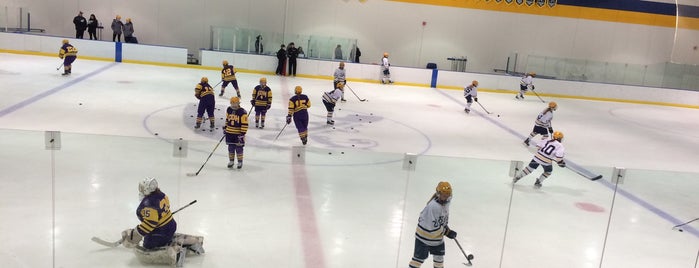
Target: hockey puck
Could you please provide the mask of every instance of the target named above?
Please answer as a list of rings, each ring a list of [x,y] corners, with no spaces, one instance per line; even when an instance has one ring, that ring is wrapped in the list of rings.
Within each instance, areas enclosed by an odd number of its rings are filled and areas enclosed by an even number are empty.
[[[327,153],[330,155],[333,153],[329,152]]]
[[[361,117],[359,120],[360,121],[362,121]]]
[[[193,115],[190,115],[190,117],[193,117]]]
[[[355,116],[358,116],[358,114],[355,114]]]
[[[369,121],[369,123],[372,123],[372,121]]]
[[[351,127],[351,131],[352,130],[355,128]]]
[[[332,127],[332,129],[335,129],[335,127]]]
[[[500,117],[499,113],[497,116],[498,117]]]
[[[344,154],[344,152],[341,152],[341,154]]]
[[[153,134],[157,136],[158,134],[159,133],[155,133]]]
[[[370,115],[373,115],[373,113],[370,113]]]
[[[82,103],[79,103],[79,105],[82,105]]]
[[[300,154],[297,154],[297,157],[300,157]]]
[[[352,146],[353,147],[355,147],[354,143]]]

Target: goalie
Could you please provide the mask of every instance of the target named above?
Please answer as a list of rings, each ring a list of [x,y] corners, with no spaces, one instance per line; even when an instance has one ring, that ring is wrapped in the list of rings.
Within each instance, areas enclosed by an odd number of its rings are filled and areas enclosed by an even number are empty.
[[[203,237],[175,233],[177,225],[170,210],[169,198],[158,187],[158,183],[155,178],[149,177],[139,183],[139,194],[141,201],[136,212],[138,218],[141,223],[133,229],[127,229],[122,232],[123,245],[128,248],[134,248],[135,253],[140,260],[145,263],[163,264],[168,264],[178,267],[182,267],[188,250],[197,255],[204,253],[203,244]],[[143,241],[142,245],[139,245],[142,239]]]

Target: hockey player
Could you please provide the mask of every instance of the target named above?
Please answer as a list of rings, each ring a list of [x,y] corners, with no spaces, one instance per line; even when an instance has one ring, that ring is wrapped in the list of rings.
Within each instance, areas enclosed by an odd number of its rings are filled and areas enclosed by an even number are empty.
[[[393,83],[393,80],[391,79],[390,70],[389,71],[390,64],[388,59],[389,55],[387,52],[384,52],[382,60],[381,71],[382,69],[382,76],[381,81],[384,85],[387,81],[389,83]]]
[[[227,109],[226,120],[226,124],[223,131],[226,138],[226,142],[228,146],[229,158],[228,168],[234,167],[236,155],[238,160],[237,169],[241,169],[243,164],[243,148],[245,144],[245,136],[248,129],[248,114],[246,110],[240,106],[240,98],[236,97],[232,97],[230,100],[230,105]]]
[[[346,83],[346,74],[344,69],[345,63],[340,61],[338,69],[336,69],[333,76],[334,76],[333,83],[333,87],[336,88],[338,83],[341,82],[344,84]],[[341,101],[346,103],[346,99],[344,97],[344,87],[340,89],[341,91]]]
[[[464,96],[467,101],[467,104],[464,110],[466,113],[470,113],[470,108],[474,100],[478,103],[477,93],[478,81],[474,80],[473,79],[472,83],[464,88]]]
[[[213,131],[215,124],[215,118],[214,114],[215,104],[214,90],[208,83],[208,77],[202,77],[199,84],[196,85],[195,90],[195,96],[199,101],[197,112],[196,124],[194,128],[199,129],[203,120],[203,115],[206,110],[210,123],[210,130]]]
[[[530,145],[530,140],[536,136],[537,134],[541,134],[543,136],[542,139],[548,139],[549,133],[553,133],[553,129],[551,125],[551,122],[553,118],[553,113],[557,108],[557,102],[549,102],[548,107],[544,110],[538,115],[536,120],[533,129],[528,138],[524,139],[524,144],[528,146]]]
[[[225,92],[225,88],[227,87],[229,83],[231,83],[235,89],[238,97],[240,98],[241,96],[238,85],[237,80],[235,76],[235,70],[233,66],[229,64],[227,60],[223,60],[222,62],[223,68],[221,72],[222,80],[223,82],[219,96],[223,96]]]
[[[444,267],[445,244],[443,238],[445,236],[451,239],[456,238],[457,232],[452,230],[448,227],[449,213],[449,207],[452,195],[452,186],[447,182],[439,182],[436,188],[436,191],[420,214],[415,234],[415,241],[414,254],[409,264],[409,268],[419,268],[427,258],[429,254],[432,254],[435,268],[439,268]]]
[[[539,164],[543,166],[544,172],[536,180],[534,187],[538,189],[542,186],[542,182],[552,174],[552,162],[556,162],[560,168],[566,166],[564,159],[565,150],[562,144],[562,141],[564,136],[562,132],[557,131],[553,133],[553,139],[540,141],[537,145],[538,150],[529,164],[525,169],[517,173],[513,179],[513,183],[515,183],[523,177],[529,174],[534,170],[538,168]]]
[[[327,111],[327,124],[334,125],[335,121],[332,119],[336,102],[340,99],[342,95],[342,91],[344,87],[344,82],[337,82],[334,90],[324,93],[322,97],[322,101]]]
[[[194,95],[199,101],[199,106],[197,106],[197,123],[193,128],[197,129],[201,127],[201,123],[204,119],[203,118],[205,110],[209,118],[209,126],[213,132],[214,130],[214,123],[215,119],[214,112],[214,108],[216,108],[216,100],[214,97],[214,90],[209,83],[209,78],[205,77],[201,77],[201,81],[194,89]]]
[[[76,60],[78,51],[74,46],[69,43],[69,40],[63,38],[62,45],[59,51],[59,58],[63,59],[64,73],[62,74],[63,76],[70,75],[72,71],[72,63]]]
[[[292,117],[298,132],[303,145],[307,145],[308,128],[309,118],[308,114],[307,109],[311,107],[311,102],[307,95],[302,94],[302,86],[296,86],[294,91],[295,95],[290,98],[288,106],[288,114],[286,117],[286,123],[290,124],[292,120]]]
[[[265,122],[266,112],[270,109],[272,101],[272,93],[271,89],[267,85],[267,79],[263,76],[259,81],[260,84],[253,89],[251,103],[254,107],[255,111],[255,128],[264,128]]]
[[[530,72],[520,79],[520,92],[516,95],[516,99],[524,99],[524,95],[528,89],[530,86],[533,91],[535,88],[533,84],[533,78],[536,77],[536,73],[532,72]]]
[[[181,268],[188,249],[196,254],[200,254],[204,253],[203,244],[203,237],[180,234],[176,234],[177,224],[170,209],[169,197],[159,189],[157,180],[149,176],[139,183],[139,197],[141,200],[136,212],[140,224],[134,228],[122,231],[122,242],[125,247],[130,248],[135,248],[135,253],[140,260],[147,263],[169,263]],[[143,239],[143,246],[138,245]]]

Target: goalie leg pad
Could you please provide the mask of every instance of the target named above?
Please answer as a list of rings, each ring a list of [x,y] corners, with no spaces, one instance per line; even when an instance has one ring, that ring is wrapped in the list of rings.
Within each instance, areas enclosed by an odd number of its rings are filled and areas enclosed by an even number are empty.
[[[203,242],[204,238],[203,236],[196,236],[184,234],[176,233],[173,240],[176,244],[180,245],[184,248],[188,249],[192,252],[198,255],[205,253],[203,246]]]
[[[183,263],[184,263],[185,249],[178,245],[174,244],[169,246],[152,249],[148,249],[138,246],[134,249],[134,251],[137,257],[142,263],[149,264],[168,264],[173,266],[182,267]]]

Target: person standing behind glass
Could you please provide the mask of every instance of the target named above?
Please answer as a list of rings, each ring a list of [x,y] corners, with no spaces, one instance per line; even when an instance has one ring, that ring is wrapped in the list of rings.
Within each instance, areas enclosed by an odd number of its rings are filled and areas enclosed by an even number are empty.
[[[284,67],[287,56],[287,55],[284,44],[281,44],[281,46],[277,53],[278,63],[277,69],[276,70],[276,74],[279,75],[283,75]]]
[[[359,63],[359,58],[361,55],[361,53],[358,47],[355,46],[357,45],[352,45],[352,48],[350,54],[349,60],[355,63]]]
[[[338,44],[335,49],[335,54],[334,52],[335,56],[334,59],[341,60],[343,59],[342,51],[341,46],[342,45]]]
[[[117,15],[115,19],[113,21],[111,25],[111,29],[113,30],[113,42],[121,42],[122,28],[123,30],[124,24],[120,21],[121,17],[122,16]]]
[[[294,41],[288,44],[287,53],[289,60],[289,64],[288,71],[289,69],[288,75],[291,76],[296,76],[296,69],[297,65],[296,63],[298,55],[298,51],[295,47]]]
[[[97,40],[96,34],[96,30],[99,24],[94,14],[91,14],[87,24],[89,36],[90,40]]]
[[[124,41],[127,43],[135,43],[133,39],[135,38],[133,37],[134,29],[133,24],[130,18],[128,18],[127,17],[126,22],[123,27]]]
[[[87,28],[87,21],[83,16],[83,12],[79,10],[79,14],[75,17],[74,16],[73,22],[75,26],[76,32],[76,38],[83,39],[84,33],[84,32]]]

